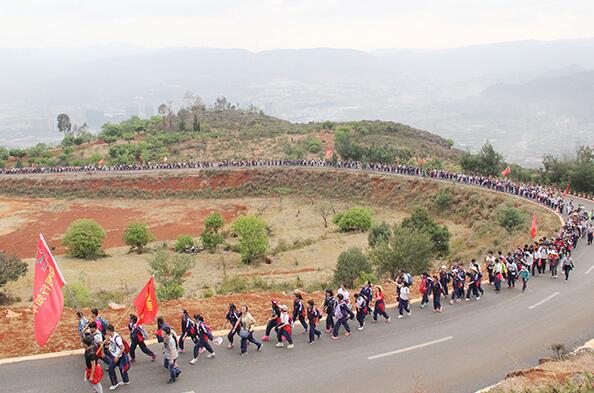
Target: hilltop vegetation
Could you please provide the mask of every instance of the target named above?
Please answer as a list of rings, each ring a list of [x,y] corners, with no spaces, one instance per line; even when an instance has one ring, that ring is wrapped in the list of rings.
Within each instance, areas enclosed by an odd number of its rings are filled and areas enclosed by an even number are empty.
[[[79,126],[71,123],[66,114],[59,115],[58,127],[64,138],[59,146],[40,144],[27,149],[0,149],[0,166],[18,167],[37,166],[75,166],[104,164],[108,165],[161,162],[272,158],[281,159],[319,159],[335,153],[337,158],[390,163],[401,163],[417,165],[419,161],[430,162],[439,167],[455,167],[462,152],[452,148],[453,143],[428,132],[397,123],[380,121],[363,121],[339,123],[327,122],[294,123],[269,116],[254,107],[243,109],[221,97],[209,108],[197,97],[191,106],[182,108],[176,111],[164,104],[159,107],[159,114],[148,119],[133,117],[120,123],[105,123],[97,135],[90,134],[85,124]]]
[[[25,149],[19,148],[7,149],[0,146],[0,167],[112,165],[128,165],[138,163],[264,159],[336,159],[419,166],[429,169],[443,169],[487,176],[499,176],[502,170],[509,165],[511,169],[508,179],[554,186],[563,190],[569,182],[574,192],[594,194],[594,155],[590,146],[577,146],[575,155],[558,156],[546,155],[543,159],[543,169],[535,170],[508,163],[500,153],[487,141],[477,155],[453,148],[454,142],[422,130],[398,123],[383,121],[322,122],[294,123],[270,116],[255,107],[242,108],[229,102],[223,97],[218,98],[212,106],[206,106],[199,97],[193,97],[193,104],[176,111],[164,103],[159,108],[159,114],[148,119],[134,117],[119,123],[105,123],[97,135],[90,133],[86,125],[71,124],[68,114],[60,114],[57,119],[58,130],[64,135],[59,146],[41,144]]]

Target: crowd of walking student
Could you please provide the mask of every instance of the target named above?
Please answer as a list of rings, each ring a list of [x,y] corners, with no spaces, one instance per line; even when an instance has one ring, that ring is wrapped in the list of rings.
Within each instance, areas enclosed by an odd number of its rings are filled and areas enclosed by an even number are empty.
[[[110,166],[104,165],[41,167],[11,168],[0,168],[0,174],[8,175],[70,173],[80,172],[89,174],[128,171],[196,169],[230,168],[281,167],[329,168],[359,170],[386,173],[395,173],[403,175],[427,177],[478,186],[531,199],[563,212],[563,196],[561,192],[553,188],[532,184],[521,183],[494,177],[490,177],[451,172],[443,170],[433,170],[407,165],[398,165],[374,163],[364,163],[352,161],[314,160],[305,160],[263,159],[261,160],[225,160],[202,162],[179,162],[124,164]]]
[[[496,295],[507,285],[507,290],[513,290],[521,284],[521,291],[525,292],[531,277],[549,274],[552,279],[557,279],[561,270],[567,283],[574,266],[572,252],[577,246],[580,239],[585,238],[587,246],[593,244],[592,217],[581,207],[572,210],[566,223],[555,236],[538,240],[506,253],[489,251],[482,263],[473,258],[467,266],[462,263],[456,263],[450,267],[443,265],[437,272],[420,274],[418,287],[421,295],[420,310],[432,303],[434,312],[439,313],[443,311],[442,298],[451,305],[473,299],[477,301],[484,295],[483,280],[485,274]],[[275,347],[293,349],[295,345],[293,336],[297,330],[308,336],[308,344],[314,344],[321,339],[323,330],[333,340],[338,340],[342,329],[346,338],[352,334],[351,324],[354,323],[358,330],[364,330],[367,322],[377,323],[380,319],[388,323],[393,319],[386,311],[386,295],[381,285],[373,285],[368,281],[352,296],[344,284],[335,292],[331,289],[326,289],[323,304],[318,304],[312,299],[304,299],[304,292],[295,289],[292,305],[281,304],[277,299],[271,299],[270,312],[263,335],[259,340],[255,336],[256,321],[249,311],[249,306],[230,304],[225,314],[228,350],[233,350],[239,340],[239,356],[247,356],[250,345],[259,353],[267,342],[274,341]],[[85,380],[95,392],[103,392],[101,381],[103,374],[102,361],[107,368],[111,391],[130,383],[129,371],[136,358],[136,350],[140,349],[152,362],[158,357],[145,343],[149,336],[134,314],[130,314],[127,328],[130,338],[123,338],[111,324],[102,317],[97,309],[92,309],[90,321],[79,312],[78,330],[85,350]],[[168,383],[174,383],[182,372],[179,364],[181,355],[186,352],[186,339],[193,346],[187,359],[191,365],[197,364],[201,353],[207,352],[206,359],[214,359],[216,355],[214,348],[222,344],[225,339],[215,336],[202,315],[181,310],[179,323],[157,317],[156,338],[163,346],[163,366],[169,373]],[[401,270],[395,280],[398,319],[411,315],[411,290],[414,276]],[[325,316],[323,327],[319,326]]]

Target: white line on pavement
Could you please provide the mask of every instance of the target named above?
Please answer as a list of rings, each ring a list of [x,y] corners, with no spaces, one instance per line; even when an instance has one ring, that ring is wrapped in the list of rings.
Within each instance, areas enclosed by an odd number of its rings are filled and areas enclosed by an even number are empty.
[[[368,357],[368,360],[373,360],[406,352],[432,345],[451,340],[455,337],[449,336],[443,338],[416,345],[393,351],[380,354]]]
[[[590,267],[585,273],[585,274],[589,274],[593,269],[594,271],[594,265]]]
[[[528,307],[530,310],[535,308],[560,294],[560,292],[556,292],[544,299]]]

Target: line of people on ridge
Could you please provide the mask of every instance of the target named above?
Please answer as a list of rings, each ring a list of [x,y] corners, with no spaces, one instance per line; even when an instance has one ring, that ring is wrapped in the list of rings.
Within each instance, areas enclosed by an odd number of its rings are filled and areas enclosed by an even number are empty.
[[[532,277],[545,274],[548,268],[552,278],[557,279],[559,270],[563,271],[566,283],[575,265],[571,255],[581,238],[586,238],[588,246],[592,244],[592,228],[591,217],[582,207],[572,210],[565,226],[553,237],[540,239],[529,245],[520,246],[505,255],[500,251],[496,253],[489,252],[485,259],[484,269],[474,258],[466,269],[463,264],[455,263],[449,270],[444,264],[436,274],[423,273],[420,277],[419,291],[422,296],[420,308],[425,308],[432,299],[434,312],[443,312],[441,299],[449,297],[451,305],[474,298],[478,301],[486,290],[482,288],[483,270],[487,273],[489,283],[497,294],[506,281],[509,289],[515,288],[517,282],[522,281],[522,292],[526,291],[528,280]],[[318,326],[325,313],[325,331],[336,341],[342,328],[346,337],[352,333],[349,321],[356,320],[358,330],[364,330],[367,318],[371,315],[372,322],[377,322],[380,316],[388,323],[392,317],[386,312],[385,294],[382,286],[366,282],[352,299],[347,288],[343,284],[335,294],[327,288],[321,310],[311,298],[305,303],[302,292],[295,290],[292,310],[275,299],[271,299],[271,316],[267,322],[264,335],[259,342],[254,337],[256,322],[247,305],[238,308],[231,303],[225,316],[229,331],[227,335],[229,349],[233,349],[236,336],[240,339],[240,356],[247,356],[249,343],[254,345],[259,353],[263,348],[264,342],[269,342],[273,331],[276,337],[276,347],[294,348],[293,331],[296,324],[301,324],[304,334],[308,334],[310,344],[314,344],[323,335]],[[95,392],[102,393],[101,380],[103,373],[98,361],[106,363],[112,391],[131,382],[127,371],[136,358],[136,349],[140,348],[153,362],[158,356],[145,344],[149,336],[134,314],[129,316],[128,330],[131,338],[127,341],[99,313],[97,309],[91,309],[91,322],[79,312],[78,331],[85,349],[85,381],[90,384]],[[190,338],[194,345],[190,364],[196,364],[200,353],[207,352],[206,358],[212,359],[217,356],[211,344],[220,345],[224,340],[220,337],[215,337],[201,314],[191,315],[184,309],[181,316],[180,335],[160,316],[157,320],[157,340],[163,344],[163,365],[169,372],[169,383],[174,383],[181,373],[178,363],[179,354],[185,352],[185,339]],[[410,300],[413,276],[401,270],[395,279],[398,319],[411,314]],[[115,369],[119,370],[122,381],[118,381]]]

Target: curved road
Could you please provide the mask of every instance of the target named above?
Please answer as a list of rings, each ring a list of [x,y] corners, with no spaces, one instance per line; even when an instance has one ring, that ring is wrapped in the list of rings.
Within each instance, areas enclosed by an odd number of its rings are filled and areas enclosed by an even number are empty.
[[[556,343],[564,343],[568,348],[594,337],[594,246],[587,246],[581,238],[574,253],[575,267],[567,284],[560,276],[556,281],[547,275],[530,279],[524,295],[518,288],[511,290],[505,288],[498,295],[486,284],[487,293],[478,301],[464,302],[454,305],[444,304],[444,313],[435,315],[429,306],[422,310],[414,303],[412,316],[399,319],[393,318],[392,323],[367,323],[366,328],[334,342],[324,334],[321,341],[308,346],[306,337],[296,333],[296,347],[291,351],[268,344],[260,354],[252,346],[247,357],[239,357],[238,350],[226,351],[223,346],[218,348],[216,359],[208,360],[202,353],[196,366],[189,365],[190,353],[179,355],[183,373],[175,384],[167,385],[168,374],[160,364],[161,357],[154,363],[141,353],[130,373],[131,385],[119,387],[118,392],[221,392],[225,393],[329,391],[356,392],[372,390],[376,392],[399,392],[456,393],[471,392],[499,381],[511,370],[535,365],[539,357],[550,356],[549,345]],[[0,392],[71,392],[88,391],[82,380],[84,361],[81,355],[0,365]],[[580,200],[588,210],[594,208],[594,203]],[[109,380],[106,374],[103,381],[104,390],[108,392]],[[152,349],[161,353],[161,348],[155,344]],[[396,310],[388,309],[394,318]]]

